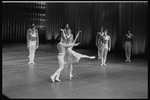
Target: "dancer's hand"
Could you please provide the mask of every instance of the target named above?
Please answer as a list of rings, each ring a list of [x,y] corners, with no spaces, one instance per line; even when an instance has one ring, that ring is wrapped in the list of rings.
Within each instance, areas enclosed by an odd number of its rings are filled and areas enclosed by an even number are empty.
[[[81,43],[76,43],[78,44],[74,44],[77,46]]]
[[[78,33],[79,33],[83,31],[79,31]]]

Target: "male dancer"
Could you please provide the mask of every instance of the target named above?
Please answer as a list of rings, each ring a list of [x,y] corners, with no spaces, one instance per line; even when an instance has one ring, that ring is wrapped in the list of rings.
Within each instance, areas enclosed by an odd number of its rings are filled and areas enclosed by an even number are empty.
[[[98,60],[101,59],[101,45],[102,45],[101,41],[101,37],[102,37],[104,33],[103,30],[103,26],[100,27],[101,31],[99,32],[97,32],[96,39],[96,45],[98,49]]]
[[[106,63],[107,55],[108,51],[110,51],[111,47],[111,37],[108,35],[107,34],[108,30],[106,28],[104,31],[104,34],[101,39],[102,44],[101,47],[101,62],[102,62],[101,66],[104,66],[102,65],[107,66],[105,63]]]
[[[35,53],[36,49],[38,49],[39,43],[39,38],[37,29],[36,29],[34,24],[32,24],[32,30],[30,27],[27,31],[27,47],[29,50],[29,56],[30,62],[27,64],[36,64],[34,63]]]
[[[131,56],[131,51],[133,47],[133,44],[134,36],[135,35],[131,34],[131,29],[128,29],[128,33],[126,34],[125,35],[123,41],[123,46],[125,50],[126,60],[124,61],[128,62],[126,61],[131,62],[130,58]]]

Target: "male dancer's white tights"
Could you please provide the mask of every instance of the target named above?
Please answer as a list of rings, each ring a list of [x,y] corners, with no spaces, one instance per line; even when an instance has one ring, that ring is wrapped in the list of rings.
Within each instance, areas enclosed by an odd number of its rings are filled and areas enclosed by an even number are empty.
[[[59,67],[56,71],[51,77],[51,78],[54,83],[54,79],[56,76],[56,80],[59,81],[60,81],[59,78],[60,74],[64,67],[64,54],[60,54],[57,56],[58,60]]]
[[[30,63],[34,63],[35,54],[36,48],[36,41],[30,41],[29,44],[29,55]]]
[[[102,65],[106,63],[107,55],[108,51],[108,47],[105,45],[103,45],[101,51],[101,61]]]
[[[131,42],[126,42],[125,45],[125,51],[126,59],[129,60],[130,60],[131,52]]]

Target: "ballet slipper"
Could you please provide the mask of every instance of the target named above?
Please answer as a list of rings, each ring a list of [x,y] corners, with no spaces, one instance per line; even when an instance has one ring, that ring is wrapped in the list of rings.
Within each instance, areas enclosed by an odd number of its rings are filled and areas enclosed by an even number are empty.
[[[32,64],[35,64],[33,61]]]
[[[71,73],[70,76],[70,81],[72,79],[73,75]]]
[[[28,62],[28,64],[31,64],[33,62]]]
[[[106,66],[108,65],[104,64],[102,65]]]
[[[52,75],[51,78],[52,82],[55,82],[54,77]]]
[[[131,62],[131,60],[127,60],[130,62]]]
[[[59,82],[61,82],[58,78],[54,79]]]

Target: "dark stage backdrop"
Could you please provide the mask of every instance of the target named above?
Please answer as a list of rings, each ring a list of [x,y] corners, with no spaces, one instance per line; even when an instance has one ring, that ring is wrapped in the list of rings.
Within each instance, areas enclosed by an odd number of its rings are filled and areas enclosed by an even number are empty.
[[[134,47],[132,53],[133,55],[142,54],[146,55],[148,50],[148,3],[144,2],[139,2],[141,3],[45,3],[34,3],[12,4],[2,4],[2,41],[25,41],[26,39],[26,33],[27,27],[30,23],[35,22],[37,25],[42,26],[38,28],[40,36],[40,42],[45,41],[51,40],[55,40],[59,34],[60,33],[59,29],[64,28],[66,23],[69,23],[71,29],[74,36],[75,38],[75,36],[80,29],[82,32],[77,40],[77,42],[81,43],[80,47],[91,47],[96,48],[95,46],[96,34],[99,30],[99,26],[104,26],[104,28],[108,29],[108,33],[111,37],[112,41],[112,51],[116,51],[118,53],[122,53],[124,52],[123,47],[123,37],[126,32],[127,32],[127,28],[131,28],[135,38],[134,39]],[[46,28],[41,27],[43,26],[46,26]]]

